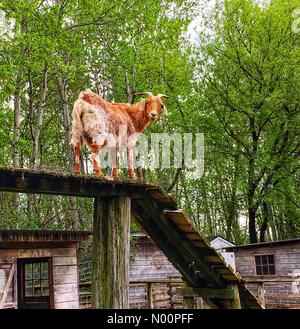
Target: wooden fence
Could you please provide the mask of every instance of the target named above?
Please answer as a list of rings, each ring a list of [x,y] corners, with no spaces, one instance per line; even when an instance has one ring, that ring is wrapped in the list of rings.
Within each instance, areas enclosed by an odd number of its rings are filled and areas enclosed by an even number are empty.
[[[270,275],[266,276],[260,275],[258,276],[244,276],[243,278],[246,282],[248,287],[258,298],[263,305],[268,309],[300,309],[300,275],[287,275],[283,276],[277,275]]]
[[[131,309],[180,309],[185,308],[183,301],[183,296],[178,292],[178,288],[184,287],[184,283],[181,278],[173,278],[169,279],[165,279],[135,280],[131,280],[129,287],[129,304]],[[80,308],[91,308],[91,281],[80,282]],[[201,298],[194,298],[192,306],[194,308],[203,308],[203,303]]]

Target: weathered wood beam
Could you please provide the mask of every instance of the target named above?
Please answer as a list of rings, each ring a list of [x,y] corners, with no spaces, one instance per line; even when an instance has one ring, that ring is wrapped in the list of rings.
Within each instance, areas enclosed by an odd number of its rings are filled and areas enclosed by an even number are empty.
[[[129,261],[130,239],[130,198],[124,197],[95,197],[94,214],[93,254],[92,289],[92,307],[98,309],[120,309],[129,308]]]
[[[189,296],[183,296],[183,301],[182,306],[183,304],[183,309],[194,309],[194,298]]]
[[[150,235],[153,240],[157,245],[164,253],[173,264],[185,278],[190,285],[197,285],[201,284],[201,280],[197,279],[194,275],[190,270],[189,265],[187,261],[177,249],[168,235],[168,232],[162,230],[159,226],[156,220],[150,215],[148,211],[145,211],[144,207],[136,200],[132,200],[132,212],[133,216],[140,226]]]
[[[159,225],[161,230],[168,233],[168,239],[173,241],[176,249],[187,259],[193,259],[194,265],[194,270],[200,270],[203,275],[208,282],[216,286],[221,288],[226,286],[226,282],[218,272],[210,267],[209,263],[205,260],[203,256],[197,252],[196,248],[191,241],[186,238],[175,224],[166,218],[163,207],[160,209],[156,203],[149,197],[145,194],[143,201],[143,208],[147,210],[145,216],[152,217],[152,221],[154,221]],[[136,202],[140,202],[138,199]]]
[[[132,214],[142,228],[150,235],[153,240],[183,276],[188,284],[195,287],[204,286],[209,282],[195,274],[195,266],[194,260],[199,259],[200,255],[195,252],[195,250],[191,252],[190,247],[191,243],[187,239],[187,238],[181,235],[179,229],[165,217],[163,211],[160,209],[154,209],[149,206],[154,203],[145,196],[143,201],[139,200],[132,200]],[[217,299],[216,301],[205,299],[206,303],[212,308],[223,308],[222,304]],[[209,269],[205,263],[199,264],[199,262],[196,266],[201,267],[201,272],[209,273],[211,279],[215,273]],[[213,278],[217,279],[220,277],[218,274]],[[224,282],[220,279],[219,286]],[[202,265],[207,268],[203,269]]]
[[[185,287],[179,288],[177,288],[178,292],[184,296],[185,297],[201,297],[207,299],[205,298],[224,299],[234,299],[236,295],[234,290],[232,289],[221,289],[203,288]]]
[[[264,284],[265,283],[262,282],[258,283],[258,299],[262,306],[265,307],[266,303],[265,304],[265,299]]]
[[[147,295],[148,307],[149,309],[153,309],[154,307],[153,295],[152,290],[152,283],[148,282],[147,281],[146,287],[147,285]]]
[[[126,180],[101,178],[93,176],[80,176],[72,174],[54,173],[34,171],[22,169],[6,169],[0,168],[0,191],[43,194],[88,197],[103,196],[124,196],[134,198],[142,198],[145,191],[145,187],[152,186],[148,184],[142,184],[137,182]]]
[[[229,307],[227,308],[234,309],[240,309],[242,308],[241,305],[240,295],[238,285],[234,284],[230,284],[232,285],[228,285],[228,288],[232,290],[234,293],[234,298],[230,300],[229,301]]]

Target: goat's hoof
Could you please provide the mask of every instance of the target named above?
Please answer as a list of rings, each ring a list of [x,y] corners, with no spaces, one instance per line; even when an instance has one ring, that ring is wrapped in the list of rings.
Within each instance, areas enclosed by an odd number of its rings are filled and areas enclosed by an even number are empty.
[[[98,177],[104,177],[104,176],[103,172],[97,172],[94,174]]]

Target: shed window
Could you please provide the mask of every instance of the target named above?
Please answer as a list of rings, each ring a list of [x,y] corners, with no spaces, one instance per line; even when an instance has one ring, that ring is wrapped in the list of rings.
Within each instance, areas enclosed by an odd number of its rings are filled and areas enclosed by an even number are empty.
[[[48,272],[49,274],[48,265],[48,261],[43,261],[39,262],[36,262],[25,264],[25,296],[49,296],[49,281]]]
[[[256,272],[257,275],[274,275],[275,273],[275,264],[274,255],[258,255],[260,256],[255,256]]]

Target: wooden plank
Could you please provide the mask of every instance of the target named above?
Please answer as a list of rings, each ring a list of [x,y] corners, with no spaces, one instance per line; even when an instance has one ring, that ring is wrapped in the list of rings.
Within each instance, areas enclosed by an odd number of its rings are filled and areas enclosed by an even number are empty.
[[[191,224],[184,214],[181,210],[173,211],[165,210],[164,212],[167,218],[171,220],[173,222],[178,225],[187,225],[191,226]]]
[[[62,265],[60,266],[53,266],[53,275],[77,275],[78,271],[78,269],[77,265]]]
[[[153,198],[158,202],[161,203],[166,203],[175,204],[175,202],[171,195],[170,195],[163,191],[158,187],[154,187],[150,188],[146,188],[146,190],[151,196]]]
[[[13,279],[15,271],[15,264],[13,263],[8,277],[6,285],[3,292],[2,297],[0,301],[0,308],[1,310],[4,306],[6,301],[7,295]]]
[[[53,266],[66,265],[77,265],[77,258],[75,257],[53,257]]]
[[[184,233],[197,233],[193,227],[191,225],[187,224],[179,224],[177,225],[181,232],[182,231]]]
[[[153,185],[146,184],[142,184],[137,181],[133,182],[128,180],[123,180],[119,179],[115,180],[108,179],[92,176],[82,176],[73,174],[44,172],[33,170],[0,168],[0,191],[27,193],[33,193],[55,195],[94,197],[98,195],[105,196],[123,196],[135,198],[141,198],[145,190],[145,187],[153,187]]]
[[[220,264],[224,264],[224,262],[221,258],[221,256],[216,255],[214,256],[205,256],[206,261],[208,261],[210,263]]]
[[[67,302],[77,302],[79,298],[78,290],[73,292],[67,293],[55,293],[54,296],[54,302],[55,304]]]
[[[201,241],[202,239],[202,237],[197,233],[186,233],[184,234],[189,240],[194,241]]]
[[[230,281],[239,281],[239,278],[237,277],[233,274],[222,274],[222,277],[227,280]]]
[[[225,275],[232,275],[232,273],[229,268],[225,267],[221,267],[223,268],[216,268],[216,269],[220,274]]]
[[[173,284],[181,283],[184,281],[180,278],[174,278],[172,279],[150,279],[134,280],[130,280],[130,284],[132,285],[137,284],[145,284],[149,283],[156,284],[170,284],[175,283]]]
[[[78,278],[77,274],[72,274],[70,275],[54,275],[53,278],[53,284],[56,285],[68,284],[72,283],[76,283],[78,282]]]
[[[298,281],[300,280],[300,276],[299,275],[295,276],[288,276],[284,275],[282,276],[278,275],[263,276],[260,275],[256,276],[243,276],[243,279],[248,283],[271,282],[270,283],[275,282],[273,283],[286,282],[291,282]]]
[[[177,225],[190,225],[190,224],[186,219],[185,217],[181,216],[176,216],[178,217],[169,218],[169,220],[170,220]]]
[[[55,309],[79,309],[79,301],[70,301],[72,302],[68,302],[56,303],[55,305]]]
[[[202,288],[184,287],[182,288],[177,288],[178,293],[179,293],[185,297],[198,297],[207,298],[226,299],[234,299],[236,295],[233,289],[220,289]]]
[[[71,293],[77,292],[79,288],[77,283],[71,283],[69,284],[57,284],[53,286],[54,292],[56,294],[69,293],[73,292]]]
[[[193,241],[193,245],[197,246],[197,250],[199,246],[199,250],[203,248],[205,249],[209,249],[214,250],[216,249],[211,248],[206,244],[205,240],[198,241],[194,240],[196,241]],[[214,253],[215,255],[215,252]]]
[[[0,258],[7,258],[11,257],[20,258],[50,257],[59,256],[71,256],[76,257],[76,248],[51,248],[47,249],[43,248],[38,248],[40,249],[8,249],[4,250],[0,249]]]

